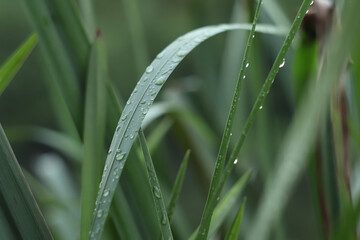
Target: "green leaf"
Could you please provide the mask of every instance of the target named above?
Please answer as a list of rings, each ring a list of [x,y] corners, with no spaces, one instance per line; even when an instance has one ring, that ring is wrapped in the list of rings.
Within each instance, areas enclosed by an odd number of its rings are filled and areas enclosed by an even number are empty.
[[[249,170],[239,179],[214,209],[214,213],[210,224],[209,231],[209,237],[213,236],[224,221],[228,215],[234,208],[238,198],[241,193],[246,185],[251,175],[251,170]],[[194,233],[193,233],[189,239],[189,240],[193,240],[196,239],[199,229],[198,227]]]
[[[12,222],[22,239],[52,239],[52,236],[48,228],[37,204],[26,181],[21,169],[12,150],[1,125],[0,126],[0,188],[1,210],[2,211],[6,210],[11,217],[7,216],[8,222]]]
[[[50,69],[51,74],[55,81],[56,86],[52,86],[55,88],[59,88],[62,97],[65,102],[78,131],[81,132],[82,118],[82,101],[83,97],[79,80],[77,74],[79,74],[80,70],[76,69],[72,62],[64,43],[59,32],[58,32],[47,3],[43,0],[31,0],[33,1],[23,0],[23,3],[39,39],[39,44],[45,57],[46,62]],[[63,110],[62,114],[69,114],[67,111]]]
[[[105,151],[104,146],[105,146],[106,102],[106,60],[104,50],[103,42],[101,38],[97,38],[94,43],[91,53],[89,64],[85,107],[84,130],[84,153],[82,165],[82,186],[81,205],[82,209],[81,214],[81,224],[80,239],[88,239],[92,216],[93,209],[95,205],[97,190],[101,177],[101,170],[103,167],[103,159]]]
[[[210,188],[208,194],[208,196],[203,213],[200,224],[197,239],[202,240],[206,240],[208,233],[213,212],[216,205],[217,200],[220,194],[219,187],[222,187],[221,182],[223,171],[224,166],[230,142],[230,138],[231,134],[240,97],[240,94],[242,87],[243,80],[245,79],[245,74],[246,70],[249,66],[249,55],[251,46],[254,39],[255,30],[262,2],[262,0],[259,0],[254,16],[251,30],[249,34],[239,75],[236,85],[233,97],[225,127],[219,151],[217,158],[215,167],[211,181]]]
[[[0,96],[21,67],[36,45],[37,43],[37,36],[34,34],[32,34],[16,51],[2,66],[0,69]]]
[[[167,207],[167,212],[169,220],[170,224],[172,219],[172,218],[175,208],[177,204],[180,193],[182,186],[186,170],[190,153],[192,151],[188,150],[186,152],[183,160],[176,178],[174,186],[171,193],[170,200]]]
[[[93,239],[100,239],[104,223],[109,210],[114,191],[118,183],[118,179],[112,180],[114,175],[121,175],[122,171],[130,150],[133,144],[135,137],[148,110],[158,93],[169,76],[186,55],[202,42],[210,37],[225,31],[242,29],[245,30],[251,29],[249,24],[221,24],[223,25],[205,27],[192,31],[179,38],[162,51],[153,62],[149,65],[129,98],[118,124],[111,144],[97,198],[98,203],[95,208],[95,212],[104,211],[102,217],[98,217],[94,216],[91,230]],[[257,30],[260,32],[274,34],[282,34],[284,30],[265,25],[258,26]],[[109,195],[104,196],[105,191],[109,190]],[[105,198],[109,201],[104,202]]]
[[[140,144],[142,148],[144,157],[146,164],[148,176],[149,183],[151,190],[159,223],[163,239],[167,239],[169,240],[173,238],[170,226],[170,221],[166,209],[164,200],[160,186],[152,160],[150,154],[143,131],[140,128],[139,133]]]
[[[243,216],[246,200],[246,198],[244,198],[243,202],[232,224],[232,225],[225,238],[225,240],[237,240],[239,235],[239,232]]]

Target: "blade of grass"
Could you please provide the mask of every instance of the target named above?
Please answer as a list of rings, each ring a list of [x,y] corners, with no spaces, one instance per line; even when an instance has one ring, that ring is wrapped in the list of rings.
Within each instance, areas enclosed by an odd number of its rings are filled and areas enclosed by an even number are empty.
[[[283,45],[280,50],[278,55],[275,60],[269,74],[266,79],[262,87],[251,111],[247,120],[240,136],[236,143],[234,148],[231,153],[229,160],[226,165],[224,174],[219,185],[219,187],[217,195],[219,195],[228,177],[234,166],[234,162],[237,158],[244,142],[249,132],[257,114],[262,108],[262,106],[273,82],[279,70],[280,65],[283,63],[286,54],[291,45],[292,42],[306,12],[310,5],[311,0],[304,0],[304,1],[299,10],[298,14],[297,14]]]
[[[95,35],[96,24],[94,10],[94,0],[80,0],[78,1],[80,9],[80,10],[82,17],[84,23],[85,29],[89,38],[90,38]]]
[[[138,131],[147,112],[161,88],[175,68],[182,60],[186,55],[202,42],[212,36],[225,31],[239,29],[246,30],[250,29],[250,24],[221,24],[223,25],[205,27],[192,31],[177,39],[160,53],[154,61],[148,67],[136,86],[127,103],[115,131],[114,135],[107,158],[97,199],[98,203],[95,208],[95,212],[102,212],[99,217],[94,216],[91,229],[92,235],[92,239],[100,239],[103,227],[118,180],[111,181],[113,176],[121,175],[123,168]],[[281,34],[283,33],[282,29],[276,29],[266,25],[258,26],[257,30],[264,33]],[[109,192],[109,194],[103,194]]]
[[[237,240],[239,235],[240,228],[243,216],[246,201],[246,197],[245,197],[241,206],[232,224],[232,225],[225,238],[225,240]]]
[[[139,132],[139,136],[140,144],[142,148],[144,157],[146,163],[149,182],[156,210],[161,231],[163,238],[169,240],[173,238],[170,226],[170,222],[168,217],[164,200],[158,179],[156,174],[150,154],[143,131],[140,128]]]
[[[47,3],[56,16],[58,16],[57,23],[57,27],[62,28],[65,35],[64,40],[65,44],[70,50],[70,54],[72,54],[76,60],[74,62],[77,66],[76,68],[81,77],[79,79],[81,83],[81,86],[83,86],[86,74],[86,69],[88,62],[88,58],[90,51],[90,42],[80,19],[80,15],[74,1],[72,0],[63,1],[65,0],[48,0]],[[91,38],[93,38],[96,36],[92,35]]]
[[[16,74],[19,70],[34,48],[36,46],[37,42],[37,36],[34,34],[32,34],[16,51],[9,59],[7,59],[5,63],[1,66],[0,71],[0,96]]]
[[[50,12],[46,4],[43,0],[36,0],[32,1],[22,0],[23,3],[39,38],[39,44],[46,59],[52,75],[61,91],[62,96],[68,109],[69,109],[78,131],[79,131],[82,124],[81,120],[82,110],[81,103],[82,95],[79,82],[77,76],[77,71],[72,65],[66,49],[51,17]]]
[[[106,60],[104,50],[103,42],[100,36],[94,41],[89,62],[88,76],[86,94],[84,128],[84,152],[82,168],[81,216],[81,220],[80,239],[88,239],[93,209],[94,209],[97,191],[97,187],[101,178],[101,170],[103,167],[103,162],[99,161],[104,157],[106,113],[106,84],[104,80],[106,79]]]
[[[127,200],[124,195],[123,191],[118,187],[115,193],[114,199],[114,203],[112,207],[113,210],[111,214],[114,224],[122,240],[123,239],[140,240],[141,238],[140,234],[138,230],[134,219],[132,214],[130,210],[130,207]]]
[[[1,164],[0,173],[0,193],[13,220],[19,233],[23,239],[53,239],[39,208],[26,181],[19,165],[2,128],[0,123],[0,166]]]
[[[226,124],[221,143],[215,167],[211,181],[210,188],[208,194],[208,196],[203,213],[200,224],[197,239],[202,240],[208,239],[207,238],[208,233],[213,212],[219,195],[217,192],[220,185],[227,153],[230,142],[230,138],[236,113],[237,107],[239,102],[242,85],[245,75],[246,70],[249,66],[249,56],[250,50],[254,37],[257,21],[260,11],[262,0],[259,0],[255,12],[251,30],[249,34],[239,75],[236,85]]]
[[[279,154],[279,166],[274,174],[272,179],[267,186],[253,223],[249,232],[248,239],[253,240],[258,240],[265,239],[269,234],[272,224],[282,211],[288,198],[289,198],[291,189],[306,164],[307,155],[312,147],[316,134],[316,130],[319,118],[326,108],[331,89],[341,70],[344,62],[347,58],[349,53],[349,48],[358,42],[360,38],[360,34],[353,30],[354,23],[360,21],[360,17],[357,10],[360,6],[360,2],[356,1],[345,2],[345,8],[342,21],[343,25],[342,33],[333,32],[325,49],[328,49],[328,57],[318,80],[316,87],[310,89],[309,95],[300,106],[299,112],[290,128],[288,133],[284,140],[284,144]],[[301,7],[301,11],[305,10],[311,2],[305,1]]]
[[[171,193],[170,200],[167,207],[167,212],[169,221],[171,224],[173,214],[175,210],[178,200],[182,186],[186,170],[190,153],[192,151],[188,150],[186,152],[183,160],[176,178],[173,188]]]
[[[221,225],[228,215],[234,208],[238,198],[241,193],[246,185],[251,175],[251,170],[248,170],[234,185],[224,197],[217,205],[214,210],[213,217],[211,221],[208,234],[209,238],[214,234]],[[193,233],[189,239],[190,240],[194,240],[197,236],[199,231],[198,227],[194,233]]]

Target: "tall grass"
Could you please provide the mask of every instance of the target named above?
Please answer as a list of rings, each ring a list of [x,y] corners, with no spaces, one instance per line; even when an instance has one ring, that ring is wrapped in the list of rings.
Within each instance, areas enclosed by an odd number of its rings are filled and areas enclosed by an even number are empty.
[[[198,19],[192,27],[181,25],[185,29],[193,29],[164,47],[174,33],[185,32],[174,27],[160,38],[162,14],[155,14],[167,4],[169,24],[178,17],[167,2],[142,3],[126,0],[120,1],[124,13],[119,24],[102,24],[112,11],[106,4],[93,1],[23,0],[23,5],[35,33],[0,67],[0,113],[12,108],[16,102],[2,99],[21,99],[17,90],[25,77],[19,69],[33,63],[26,60],[37,42],[44,60],[40,63],[47,89],[47,96],[52,102],[53,118],[58,121],[45,127],[11,125],[11,120],[0,133],[0,160],[4,163],[0,175],[0,239],[134,239],[288,239],[356,239],[359,214],[357,161],[350,161],[359,157],[359,105],[358,62],[360,34],[354,30],[359,17],[355,10],[360,8],[358,1],[337,1],[332,22],[326,18],[330,31],[322,40],[303,37],[300,28],[310,17],[319,1],[304,0],[301,5],[283,6],[277,2],[229,1],[225,4],[214,1],[205,6],[192,5]],[[212,25],[224,18],[228,20],[229,6],[233,6],[234,17],[238,12],[245,13],[252,23],[235,23]],[[108,30],[115,25],[123,40],[113,46],[116,32]],[[245,42],[224,33],[237,30]],[[225,42],[227,52],[222,59],[220,48]],[[296,69],[294,79],[294,83],[289,70],[292,64]],[[218,79],[218,75],[224,77],[238,75],[238,79]],[[143,73],[134,87],[131,79]],[[26,150],[27,142],[36,145],[30,151]],[[310,192],[307,181],[316,186]],[[197,28],[193,26],[205,23],[209,25]],[[292,54],[301,51],[292,62]],[[306,165],[312,178],[307,179]],[[18,111],[16,116],[22,118],[23,111]],[[12,113],[0,115],[10,119]],[[172,75],[176,78],[165,85]],[[20,159],[21,169],[14,152]],[[118,55],[117,48],[125,52]],[[150,56],[155,56],[148,66]]]

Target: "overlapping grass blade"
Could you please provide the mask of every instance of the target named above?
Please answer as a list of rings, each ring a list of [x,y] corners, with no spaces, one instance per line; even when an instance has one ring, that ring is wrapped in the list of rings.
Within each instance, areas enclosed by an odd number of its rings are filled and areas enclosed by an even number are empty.
[[[91,231],[91,239],[100,239],[105,221],[118,180],[121,174],[128,155],[143,120],[156,96],[169,76],[186,55],[198,45],[210,37],[222,32],[230,30],[239,30],[237,29],[250,30],[250,24],[221,24],[223,25],[205,27],[189,32],[176,40],[161,52],[151,64],[147,67],[145,72],[139,81],[133,92],[128,100],[117,127],[109,150],[97,199],[97,204],[94,212],[102,214],[95,214],[93,220]],[[264,25],[258,26],[257,31],[265,33],[276,34],[283,34],[283,30]]]
[[[105,146],[106,102],[106,62],[103,43],[101,36],[94,41],[90,57],[87,83],[85,107],[84,130],[84,152],[82,164],[82,173],[81,214],[81,224],[80,239],[88,239],[89,231],[91,224],[92,214],[95,204],[97,190],[101,177],[101,170],[103,167],[103,161],[100,160],[104,157],[105,150],[104,147]]]
[[[145,161],[147,170],[148,178],[152,194],[153,199],[154,201],[158,219],[163,239],[173,239],[173,238],[170,226],[170,222],[168,217],[164,200],[160,186],[152,160],[150,154],[143,131],[140,128],[139,133],[140,144],[142,148]]]
[[[5,63],[1,66],[0,71],[0,96],[13,78],[25,61],[32,51],[36,45],[37,41],[37,36],[34,34],[32,34],[16,51],[9,59],[7,59]]]
[[[233,162],[235,161],[238,156],[242,146],[253,123],[257,114],[262,108],[262,106],[273,82],[278,72],[280,67],[283,63],[285,59],[285,56],[292,42],[306,12],[309,7],[311,1],[305,0],[302,5],[299,11],[285,40],[283,45],[280,50],[278,55],[275,60],[269,74],[266,79],[263,85],[252,109],[247,120],[240,136],[236,143],[234,148],[231,153],[229,160],[226,165],[224,174],[222,178],[219,186],[219,190],[218,194],[220,194],[221,190],[225,183],[230,173],[234,166]]]
[[[246,200],[246,198],[244,198],[243,202],[233,222],[231,227],[228,232],[225,238],[225,240],[237,240],[239,235],[239,232],[243,216]]]
[[[167,207],[167,213],[169,221],[171,224],[172,217],[176,207],[180,193],[182,186],[186,170],[190,153],[192,151],[188,150],[186,152],[183,160],[176,178],[174,186],[171,193],[170,200]]]
[[[217,205],[214,210],[213,217],[210,224],[208,236],[209,235],[210,238],[217,230],[221,225],[231,211],[233,210],[239,196],[243,190],[247,183],[251,175],[251,170],[249,170],[239,179],[224,197]],[[196,239],[199,229],[198,227],[194,233],[193,233],[189,239],[189,240],[193,240]]]
[[[2,207],[6,207],[6,209],[11,215],[11,220],[15,225],[19,235],[24,239],[52,239],[52,236],[39,209],[37,204],[26,181],[19,165],[3,130],[0,124],[0,166],[1,164],[0,173],[0,197],[3,202]]]
[[[254,37],[257,21],[260,11],[262,0],[259,0],[254,16],[252,27],[250,32],[245,50],[243,59],[239,75],[236,85],[225,128],[220,146],[219,152],[217,157],[216,164],[211,181],[210,188],[208,194],[208,196],[203,213],[200,224],[197,239],[203,240],[207,239],[209,229],[211,220],[216,203],[220,193],[219,193],[218,189],[220,185],[224,166],[230,142],[230,138],[233,125],[235,118],[237,108],[240,97],[240,93],[242,88],[242,84],[245,77],[245,72],[248,67],[250,63],[248,62],[250,50]]]
[[[360,6],[360,2],[354,1],[352,2],[346,2],[344,6],[342,23],[343,23],[342,33],[340,34],[334,32],[329,40],[327,48],[328,52],[328,57],[317,83],[316,87],[310,89],[309,97],[305,99],[300,106],[299,112],[290,128],[283,145],[279,154],[279,165],[277,169],[269,183],[266,187],[265,192],[253,224],[250,229],[248,239],[253,240],[257,240],[266,239],[275,219],[277,219],[282,211],[289,196],[292,188],[306,164],[307,155],[312,147],[316,133],[319,117],[326,112],[326,105],[333,85],[338,76],[349,53],[349,48],[357,44],[360,39],[360,34],[353,30],[354,22],[360,21],[360,17],[357,10]],[[302,16],[304,16],[305,12],[311,1],[305,0],[300,10]]]
[[[54,11],[54,15],[58,16],[57,21],[57,27],[62,29],[65,36],[67,36],[63,40],[65,44],[69,49],[70,54],[74,56],[75,60],[73,63],[77,65],[76,70],[80,76],[79,80],[82,86],[85,82],[86,70],[88,63],[88,58],[90,51],[90,42],[80,19],[80,15],[77,8],[75,1],[53,0],[48,0],[47,3],[52,11]],[[95,32],[94,35],[90,37],[93,39],[95,38]]]
[[[82,117],[82,102],[83,96],[80,85],[80,82],[77,75],[79,70],[75,68],[67,52],[68,52],[57,30],[47,5],[44,0],[33,0],[35,1],[22,0],[39,39],[39,44],[51,71],[52,76],[56,81],[57,87],[60,88],[61,95],[66,104],[67,107],[76,126],[77,131],[81,133]],[[68,114],[68,111],[62,111],[62,114]]]

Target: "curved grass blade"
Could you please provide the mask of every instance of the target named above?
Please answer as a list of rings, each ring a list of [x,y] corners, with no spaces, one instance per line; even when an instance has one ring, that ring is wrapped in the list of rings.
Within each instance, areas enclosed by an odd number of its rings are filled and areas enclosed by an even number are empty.
[[[163,85],[169,76],[186,55],[202,42],[211,37],[222,32],[232,30],[249,30],[251,26],[248,24],[221,24],[223,25],[205,27],[189,32],[176,40],[162,51],[151,64],[147,68],[127,102],[118,124],[109,150],[97,199],[91,230],[91,239],[100,239],[103,228],[118,180],[121,174],[128,155],[143,120],[155,98]],[[276,34],[284,34],[283,30],[266,25],[257,25],[257,31],[265,33]]]
[[[171,223],[172,218],[175,208],[177,204],[180,193],[182,186],[185,174],[187,167],[188,161],[190,154],[191,151],[188,149],[185,154],[184,158],[182,162],[178,173],[176,178],[174,186],[171,193],[170,200],[167,207],[167,211],[169,222]]]
[[[80,239],[88,239],[89,231],[91,224],[92,213],[95,203],[97,191],[97,187],[101,177],[101,170],[103,167],[103,161],[98,161],[103,158],[105,152],[104,145],[105,147],[106,101],[106,82],[104,81],[106,78],[106,65],[103,42],[100,37],[95,40],[91,53],[89,64],[87,85],[85,107],[84,130],[84,151],[82,169],[81,216]]]
[[[301,105],[298,113],[288,131],[279,155],[279,165],[271,180],[265,190],[264,195],[258,209],[254,222],[251,226],[247,239],[254,240],[259,240],[266,239],[274,221],[278,218],[285,205],[292,187],[295,183],[306,164],[307,156],[313,146],[321,113],[325,112],[330,93],[343,66],[348,57],[350,47],[358,43],[360,36],[359,32],[353,30],[354,22],[360,22],[360,17],[357,10],[360,6],[360,1],[344,2],[343,16],[342,23],[343,28],[341,34],[335,31],[332,34],[326,47],[328,54],[327,61],[324,65],[322,71],[315,87],[311,88],[308,96]],[[310,1],[305,0],[301,10],[309,6]]]
[[[139,138],[147,168],[148,178],[151,189],[152,195],[154,201],[159,223],[161,231],[163,238],[169,240],[173,238],[170,226],[170,222],[167,213],[159,182],[156,173],[150,154],[143,131],[140,128],[139,133]]]
[[[240,228],[243,216],[246,200],[246,198],[244,198],[243,202],[238,212],[230,229],[225,238],[225,240],[237,240],[238,238]]]
[[[0,198],[3,199],[4,203],[2,207],[6,206],[7,211],[11,214],[11,218],[19,233],[23,239],[53,239],[39,208],[34,198],[22,172],[21,168],[18,163],[9,143],[0,123]]]
[[[234,185],[224,197],[218,204],[215,208],[214,211],[213,217],[210,224],[209,231],[209,237],[211,237],[217,230],[221,225],[230,212],[234,209],[234,206],[237,202],[237,200],[247,183],[251,175],[251,170],[248,170]],[[198,227],[194,233],[193,233],[189,239],[189,240],[193,240],[196,239],[199,229]]]
[[[230,142],[230,138],[240,97],[240,93],[242,88],[242,84],[245,77],[245,72],[249,65],[249,57],[250,49],[255,35],[255,30],[262,3],[262,0],[259,0],[255,12],[251,30],[249,34],[239,75],[236,85],[231,105],[220,146],[219,152],[217,158],[215,167],[211,181],[210,188],[208,194],[208,196],[203,213],[200,224],[197,239],[202,240],[208,239],[207,238],[211,220],[216,203],[219,196],[218,189],[221,183],[222,175],[228,149]]]
[[[16,51],[2,66],[0,69],[0,96],[13,78],[36,45],[37,43],[37,36],[33,33]]]

